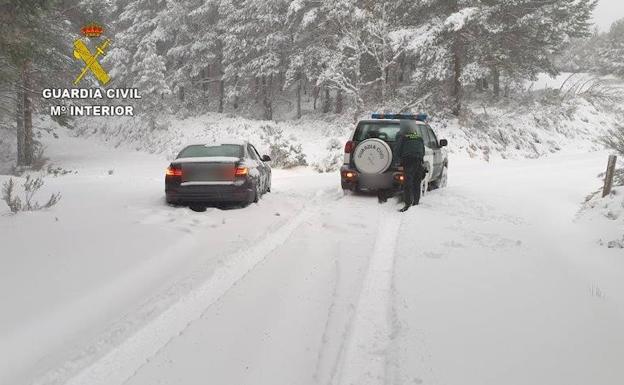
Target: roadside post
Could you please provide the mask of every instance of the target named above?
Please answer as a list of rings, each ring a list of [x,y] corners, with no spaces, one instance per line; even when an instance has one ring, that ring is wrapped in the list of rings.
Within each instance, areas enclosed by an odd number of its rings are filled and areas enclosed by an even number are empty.
[[[615,168],[617,159],[617,155],[610,155],[609,157],[607,169],[604,182],[602,197],[605,197],[610,194],[612,188],[615,171]]]

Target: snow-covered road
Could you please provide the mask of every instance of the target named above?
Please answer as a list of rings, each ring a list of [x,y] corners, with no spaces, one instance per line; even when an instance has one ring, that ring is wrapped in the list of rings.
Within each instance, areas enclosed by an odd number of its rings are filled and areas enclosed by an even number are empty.
[[[144,385],[163,384],[359,384],[595,384],[614,385],[624,383],[624,370],[618,361],[624,354],[624,255],[597,244],[598,228],[574,218],[585,195],[597,187],[596,175],[605,167],[606,154],[560,154],[541,160],[502,161],[492,164],[452,157],[449,188],[425,195],[421,205],[401,215],[393,201],[380,206],[373,196],[343,196],[336,175],[319,175],[308,170],[274,171],[273,191],[258,204],[241,210],[210,210],[203,214],[162,204],[162,172],[167,162],[156,156],[123,152],[71,137],[48,145],[57,164],[79,173],[46,180],[49,191],[62,191],[64,198],[52,211],[0,217],[1,242],[0,297],[3,308],[0,317],[0,384]]]

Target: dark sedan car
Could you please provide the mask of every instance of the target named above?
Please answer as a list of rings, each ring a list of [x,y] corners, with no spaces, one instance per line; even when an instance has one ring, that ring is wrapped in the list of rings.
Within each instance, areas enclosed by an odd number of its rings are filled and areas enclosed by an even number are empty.
[[[166,200],[169,204],[189,205],[193,209],[204,209],[208,205],[220,203],[236,203],[247,204],[258,201],[263,194],[271,191],[271,169],[269,165],[270,157],[266,155],[261,156],[253,145],[245,141],[238,141],[234,140],[208,144],[200,144],[190,145],[184,148],[170,165],[166,172],[165,184]]]

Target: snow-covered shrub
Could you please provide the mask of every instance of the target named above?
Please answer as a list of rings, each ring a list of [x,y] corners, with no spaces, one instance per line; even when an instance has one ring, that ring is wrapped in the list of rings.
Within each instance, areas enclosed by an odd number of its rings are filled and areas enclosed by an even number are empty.
[[[614,184],[617,186],[624,186],[624,169],[620,168],[622,169],[616,169],[614,176]]]
[[[624,156],[624,125],[619,124],[613,129],[608,130],[606,135],[602,138],[602,142],[606,145],[605,146],[619,153],[620,156]]]
[[[261,136],[263,141],[269,150],[269,153],[272,160],[272,165],[279,168],[289,168],[307,165],[306,157],[302,150],[301,144],[297,143],[293,143],[296,139],[292,137],[286,139],[281,128],[271,125],[266,125],[261,127],[262,132]]]
[[[586,201],[581,208],[578,218],[583,221],[590,222],[592,226],[598,229],[602,229],[602,235],[598,242],[600,244],[610,248],[624,248],[624,187],[620,186],[616,186],[612,190],[610,194],[602,198],[602,191],[599,190],[587,197]]]
[[[181,107],[175,111],[175,117],[180,120],[186,119],[190,117],[191,116],[191,112],[184,106]]]
[[[313,163],[313,168],[320,173],[330,172],[338,170],[341,165],[343,160],[342,147],[340,142],[337,138],[333,138],[328,141],[326,148],[327,154],[324,158],[317,162]]]
[[[56,177],[74,173],[77,173],[77,171],[68,170],[61,167],[53,167],[52,165],[48,165],[46,171],[47,174],[51,175]]]
[[[49,159],[45,155],[45,147],[38,142],[34,142],[34,149],[32,157],[32,163],[30,168],[35,171],[41,171],[47,163]]]
[[[59,202],[61,197],[60,193],[52,194],[47,202],[42,205],[38,202],[33,200],[34,196],[44,185],[44,180],[40,177],[32,178],[29,174],[25,180],[23,186],[23,198],[18,197],[15,189],[16,185],[12,178],[3,184],[2,191],[2,198],[10,209],[12,213],[17,213],[21,211],[34,211],[49,208],[55,205]]]
[[[11,211],[11,212],[16,213],[22,210],[22,205],[20,197],[15,196],[14,191],[15,185],[12,178],[8,182],[3,183],[2,193],[2,197],[5,202]]]

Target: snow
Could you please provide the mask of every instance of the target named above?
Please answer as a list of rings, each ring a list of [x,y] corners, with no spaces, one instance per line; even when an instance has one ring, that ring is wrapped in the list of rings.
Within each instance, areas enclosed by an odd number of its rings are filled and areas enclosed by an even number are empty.
[[[211,143],[208,144],[211,145],[224,145],[228,144],[233,145],[244,145],[248,142],[242,139],[234,138],[226,138],[218,141],[215,141]]]
[[[577,218],[581,222],[590,225],[595,229],[596,237],[596,242],[607,247],[624,249],[624,186],[617,186],[612,189],[610,194],[603,198],[601,189],[589,196]]]
[[[544,73],[540,73],[535,81],[527,81],[526,83],[529,88],[533,90],[554,89],[560,89],[562,85],[568,81],[570,81],[589,76],[588,74],[579,74],[565,73],[565,72],[555,76]]]
[[[607,154],[578,148],[534,160],[479,160],[451,153],[449,188],[427,194],[420,205],[399,216],[396,202],[380,206],[374,197],[342,195],[337,174],[319,174],[308,168],[274,171],[273,192],[246,209],[210,210],[202,214],[163,204],[163,174],[167,158],[103,145],[94,139],[75,138],[60,130],[60,139],[44,138],[54,165],[76,173],[47,178],[42,196],[59,191],[64,195],[59,205],[44,211],[11,215],[1,202],[0,239],[4,247],[0,260],[0,294],[4,309],[0,318],[0,384],[123,384],[185,383],[290,384],[435,383],[458,384],[619,384],[624,375],[618,360],[624,353],[624,306],[621,249],[607,247],[606,242],[621,237],[622,190],[618,187],[610,198],[592,200],[578,213],[586,194],[601,185],[597,175],[604,170]]]
[[[233,162],[237,162],[241,159],[236,157],[214,156],[216,157],[196,157],[176,158],[172,163],[194,163],[211,162],[218,163]]]
[[[464,28],[465,24],[476,14],[480,11],[477,7],[469,7],[463,9],[448,16],[444,22],[444,26],[449,30],[455,32],[459,31]]]
[[[352,324],[344,357],[340,363],[340,384],[378,384],[385,376],[387,362],[386,357],[378,352],[387,350],[389,346],[388,339],[392,332],[392,324],[389,316],[392,296],[392,287],[394,263],[394,259],[387,256],[394,256],[401,225],[401,215],[397,212],[381,217],[379,224],[379,230],[358,301],[354,319]]]
[[[616,361],[623,354],[622,311],[621,281],[624,265],[621,254],[597,245],[594,240],[597,231],[593,226],[574,222],[579,205],[589,188],[597,185],[596,175],[606,164],[606,153],[600,152],[595,154],[558,156],[537,161],[505,162],[473,172],[457,164],[451,177],[453,187],[438,194],[430,194],[418,216],[408,217],[403,229],[415,228],[421,221],[429,224],[426,232],[411,232],[420,248],[399,247],[396,269],[397,300],[395,304],[400,328],[394,341],[397,361],[396,375],[407,381],[427,383],[523,384],[532,383],[565,384],[618,384],[624,376]]]
[[[261,154],[269,154],[269,147],[278,137],[275,132],[280,130],[281,138],[285,143],[294,146],[301,145],[307,161],[311,165],[322,163],[327,155],[328,144],[337,140],[343,144],[350,133],[353,125],[347,118],[336,118],[326,121],[319,119],[303,119],[298,122],[286,122],[262,121],[237,117],[231,115],[210,113],[201,116],[182,119],[172,119],[170,128],[166,130],[149,130],[142,126],[142,122],[131,119],[86,119],[80,122],[78,134],[82,136],[95,136],[117,147],[162,154],[172,160],[185,145],[197,143],[221,143],[231,141],[239,142],[244,139],[254,145]]]
[[[49,153],[61,167],[78,172],[55,178],[46,178],[46,187],[41,196],[60,191],[63,197],[59,205],[48,211],[8,215],[4,201],[0,205],[0,242],[4,245],[1,255],[0,284],[2,302],[6,309],[0,318],[0,354],[5,358],[0,366],[0,383],[18,383],[12,377],[32,378],[42,374],[45,369],[61,365],[65,359],[72,359],[70,366],[93,359],[93,354],[110,347],[128,335],[151,314],[175,300],[193,279],[192,274],[209,274],[225,255],[263,237],[266,231],[288,219],[301,203],[279,193],[275,193],[279,205],[267,204],[251,208],[261,217],[268,217],[261,225],[248,220],[248,211],[230,211],[208,210],[214,215],[198,218],[186,210],[177,210],[164,204],[164,171],[169,162],[161,157],[126,151],[112,151],[104,146],[63,135],[60,140],[47,142]],[[198,248],[211,251],[199,255],[188,253]],[[203,241],[197,235],[207,231],[212,235]],[[81,348],[92,342],[96,344],[84,353]],[[274,177],[274,187],[281,176],[278,170]],[[0,176],[0,183],[7,180],[8,176]]]
[[[594,151],[603,148],[597,139],[620,121],[617,114],[581,97],[571,97],[555,102],[537,92],[528,94],[522,102],[503,103],[486,107],[476,102],[466,105],[467,113],[461,120],[437,115],[431,110],[431,125],[439,137],[449,139],[449,151],[463,157],[480,158],[485,160],[503,158],[542,157],[570,148]],[[342,148],[353,131],[354,124],[351,119],[329,115],[308,116],[296,121],[261,121],[225,114],[208,113],[197,117],[171,119],[168,130],[152,130],[138,119],[88,118],[77,123],[77,135],[89,137],[94,136],[117,147],[162,154],[172,160],[186,144],[220,142],[229,138],[245,139],[253,144],[261,154],[270,154],[270,147],[276,143],[280,147],[300,146],[307,164],[318,170],[337,169],[332,160],[342,155]],[[371,112],[364,112],[359,119],[369,119]],[[339,147],[333,146],[335,142],[342,143]]]

